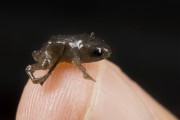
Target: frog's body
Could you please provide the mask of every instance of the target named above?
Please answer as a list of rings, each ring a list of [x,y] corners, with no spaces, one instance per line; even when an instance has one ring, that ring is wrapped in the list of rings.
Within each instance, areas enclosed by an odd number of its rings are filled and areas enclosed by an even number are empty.
[[[98,61],[99,60],[104,59],[110,56],[111,52],[110,48],[104,41],[97,37],[92,33],[91,34],[91,35],[86,34],[72,35],[62,35],[52,36],[48,42],[44,44],[40,50],[36,51],[33,52],[32,55],[34,59],[37,63],[32,65],[28,65],[26,69],[26,71],[30,78],[34,83],[38,83],[43,84],[50,74],[56,65],[60,62],[67,62],[72,63],[75,65],[82,71],[85,78],[90,79],[95,81],[86,71],[84,67],[80,64],[82,63]],[[40,69],[49,69],[49,73],[44,76],[39,78],[35,78],[33,74],[34,71]]]

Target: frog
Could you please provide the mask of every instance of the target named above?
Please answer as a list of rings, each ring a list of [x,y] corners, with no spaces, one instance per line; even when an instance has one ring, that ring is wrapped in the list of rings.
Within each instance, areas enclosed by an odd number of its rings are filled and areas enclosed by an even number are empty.
[[[109,45],[102,39],[96,36],[94,32],[90,33],[92,34],[85,34],[87,33],[82,34],[62,35],[55,35],[51,36],[49,40],[45,43],[42,46],[39,50],[36,50],[32,52],[32,56],[34,60],[37,63],[29,65],[28,65],[25,70],[27,74],[34,84],[38,84],[43,85],[44,83],[48,78],[58,63],[66,62],[74,65],[83,73],[83,77],[88,80],[97,81],[92,77],[91,77],[87,71],[83,66],[82,63],[86,63],[95,62],[110,57],[111,53],[111,49]],[[46,74],[41,77],[36,78],[33,73],[37,70],[49,70]]]

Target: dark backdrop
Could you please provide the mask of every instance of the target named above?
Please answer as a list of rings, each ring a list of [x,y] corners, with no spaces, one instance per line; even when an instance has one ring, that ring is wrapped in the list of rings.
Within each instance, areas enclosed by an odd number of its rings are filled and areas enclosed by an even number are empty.
[[[39,3],[35,2],[28,2],[0,3],[0,56],[1,67],[0,86],[0,119],[10,120],[14,119],[17,106],[24,86],[28,78],[24,70],[26,65],[34,62],[31,56],[31,52],[36,49],[40,48],[42,44],[52,35],[57,33],[62,34],[91,33],[89,32],[93,31],[99,36],[103,38],[111,45],[113,53],[110,59],[112,61],[122,68],[126,73],[162,104],[175,114],[180,117],[180,81],[179,77],[180,73],[179,59],[180,55],[180,10],[178,1],[165,2],[147,3],[126,3],[102,2],[90,1],[62,2],[43,2]]]

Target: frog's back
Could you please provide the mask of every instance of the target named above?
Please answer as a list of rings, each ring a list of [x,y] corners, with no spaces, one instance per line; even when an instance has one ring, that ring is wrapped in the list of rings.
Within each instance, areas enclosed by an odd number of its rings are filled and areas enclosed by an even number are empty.
[[[65,44],[70,42],[71,41],[78,40],[82,40],[83,41],[88,37],[90,36],[87,34],[78,34],[76,35],[55,35],[51,36],[51,37],[49,41],[50,42],[62,43]]]

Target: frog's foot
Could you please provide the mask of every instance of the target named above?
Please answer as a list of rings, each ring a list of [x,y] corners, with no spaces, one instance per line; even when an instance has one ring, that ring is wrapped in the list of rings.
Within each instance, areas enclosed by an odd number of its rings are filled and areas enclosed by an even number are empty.
[[[91,80],[95,82],[97,81],[89,75],[86,70],[80,63],[78,60],[75,60],[71,62],[74,64],[77,68],[78,66],[78,70],[79,69],[82,71],[83,75],[84,78],[90,80]]]
[[[83,77],[88,80],[91,80],[95,82],[97,81],[93,78],[87,73],[83,73]]]
[[[44,85],[42,84],[46,81],[50,74],[47,74],[43,76],[43,77],[31,79],[33,83],[38,84]]]

